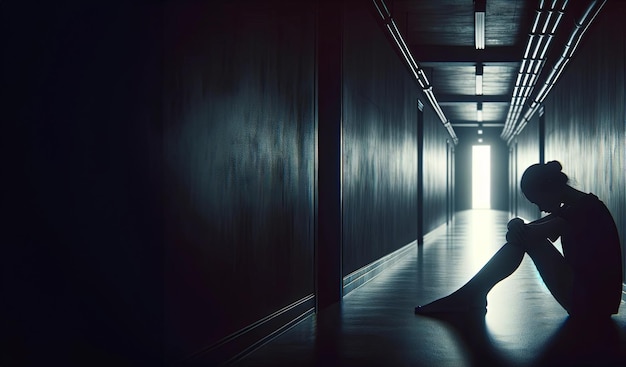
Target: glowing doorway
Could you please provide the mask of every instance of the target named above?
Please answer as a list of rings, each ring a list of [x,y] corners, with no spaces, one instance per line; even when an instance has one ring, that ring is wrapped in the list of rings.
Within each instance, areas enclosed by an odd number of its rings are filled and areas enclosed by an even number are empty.
[[[474,145],[472,151],[472,209],[491,209],[491,168],[490,145]]]

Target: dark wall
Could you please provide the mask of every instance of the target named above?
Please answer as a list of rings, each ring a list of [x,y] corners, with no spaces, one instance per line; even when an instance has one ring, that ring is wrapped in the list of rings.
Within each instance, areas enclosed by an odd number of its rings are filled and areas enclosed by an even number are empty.
[[[343,84],[343,173],[342,183],[343,217],[343,274],[346,275],[375,260],[415,240],[417,236],[418,174],[418,129],[418,98],[425,101],[415,81],[372,14],[371,3],[349,2],[344,15]],[[424,191],[424,222],[425,233],[446,222],[446,140],[449,135],[428,104],[424,109]]]
[[[1,2],[0,13],[2,55],[1,86],[3,93],[1,148],[3,176],[2,287],[2,325],[0,329],[2,365],[124,365],[157,364],[161,362],[162,312],[163,299],[161,191],[161,39],[162,15],[160,7],[82,3],[76,4],[61,1],[50,5]]]
[[[346,7],[344,18],[343,61],[343,160],[342,196],[343,204],[343,276],[417,239],[417,85],[410,78],[409,73],[371,14],[370,4],[354,4]]]
[[[455,197],[456,201],[456,208],[458,211],[470,209],[472,208],[472,165],[472,145],[477,144],[477,137],[474,129],[462,129],[456,129],[459,140],[459,143],[456,148],[455,158],[456,158],[455,166],[456,174],[456,183],[455,187],[456,193]]]
[[[429,108],[425,107],[424,114],[424,127],[423,131],[424,135],[423,174],[422,180],[423,186],[423,216],[424,234],[426,234],[442,224],[446,223],[446,217],[447,197],[446,192],[447,182],[446,178],[447,172],[447,140],[451,139],[447,131],[443,126],[437,115]]]
[[[520,181],[524,172],[529,166],[540,162],[539,118],[537,113],[531,120],[517,137],[512,142],[514,150],[517,149],[517,167],[514,168],[517,179],[513,186],[512,194],[516,196],[517,210],[517,216],[521,217],[527,220],[531,221],[539,218],[541,214],[537,206],[526,199],[520,188]]]
[[[472,128],[458,128],[456,129],[459,140],[455,156],[455,169],[456,210],[466,210],[472,208],[472,147],[475,145],[489,145],[491,154],[491,209],[498,210],[509,210],[508,192],[509,184],[508,172],[509,168],[508,153],[508,149],[506,143],[500,138],[501,128],[482,128],[483,134],[479,136],[477,133],[478,127]],[[479,143],[477,138],[482,138],[483,142]]]
[[[3,320],[8,320],[2,328],[3,363],[37,365],[53,360],[63,365],[152,365],[182,359],[314,292],[317,188],[316,154],[322,148],[316,141],[316,6],[305,2],[273,1],[238,1],[219,6],[211,2],[185,2],[146,6],[55,3],[30,7],[2,2],[2,88],[7,96],[1,116],[6,125],[2,135],[3,166],[6,188],[2,190],[8,231],[3,234]],[[368,11],[367,3],[345,18],[344,141],[344,269],[354,270],[416,239],[417,218],[417,89],[408,72]],[[425,157],[445,161],[445,131],[426,105],[425,132],[438,142],[427,143]],[[427,191],[438,204],[445,193],[445,170],[437,164],[425,169],[425,176],[438,175]],[[445,205],[429,204],[429,229],[445,222]]]
[[[155,365],[187,356],[313,292],[315,175],[315,16],[314,6],[251,2],[218,7],[210,2],[152,6],[69,4],[40,5],[30,8],[2,2],[3,89],[12,95],[2,119],[11,125],[3,136],[3,165],[12,179],[4,193],[10,231],[2,242],[10,251],[3,259],[3,299],[10,299],[1,316],[10,323],[2,328],[3,362],[34,365],[50,359],[64,365]]]
[[[609,1],[588,30],[576,54],[545,102],[546,140],[546,161],[558,160],[562,163],[564,172],[570,176],[573,186],[585,192],[593,192],[608,206],[617,224],[622,242],[622,254],[626,253],[624,245],[626,238],[626,176],[623,171],[626,166],[626,114],[625,110],[626,92],[626,33],[624,21],[626,17],[626,3],[617,1]]]
[[[491,166],[492,170],[491,185],[491,201],[492,209],[497,210],[509,210],[509,201],[507,186],[508,188],[508,172],[509,168],[508,151],[508,147],[504,141],[495,139],[495,137],[489,135],[492,128],[488,128],[487,136],[484,139],[491,141]]]
[[[193,3],[168,6],[165,10],[165,67],[163,97],[163,124],[165,267],[165,336],[172,357],[188,355],[314,292],[315,140],[315,15],[313,5],[270,2],[249,2],[222,7]]]

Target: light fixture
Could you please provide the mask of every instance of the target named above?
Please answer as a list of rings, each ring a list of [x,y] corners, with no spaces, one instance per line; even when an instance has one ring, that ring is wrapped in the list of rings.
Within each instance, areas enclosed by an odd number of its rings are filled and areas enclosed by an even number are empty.
[[[475,77],[476,75],[475,88],[475,94],[478,95],[483,95],[483,67],[482,63],[478,63],[476,66],[476,72]]]
[[[476,90],[475,94],[478,95],[483,95],[483,75],[476,75]]]
[[[485,49],[485,20],[486,0],[475,0],[475,49]]]
[[[433,108],[455,144],[458,144],[458,139],[450,122],[446,117],[442,110],[433,93],[432,88],[424,71],[415,60],[404,39],[394,19],[391,15],[390,8],[386,3],[386,0],[373,0],[375,6],[390,35],[393,39],[398,49],[404,58],[408,67],[418,82]]]
[[[478,141],[479,143],[483,143],[483,139],[481,138],[479,138]]]
[[[478,131],[478,135],[482,135],[483,134],[483,130],[479,129]]]
[[[534,89],[547,59],[547,53],[555,36],[557,28],[563,16],[569,0],[559,0],[547,1],[541,0],[539,7],[536,11],[525,49],[515,88],[501,137],[509,142],[527,123],[536,109],[532,106],[541,103],[549,90],[546,85],[552,85],[551,78],[555,71],[560,69],[561,60],[568,59],[575,47],[570,46],[575,34],[586,28],[584,18],[589,17],[593,20],[592,9],[597,7],[598,11],[606,1],[597,2],[593,1],[584,13],[583,18],[576,22],[575,28],[564,49],[564,53],[554,65],[544,84],[537,95],[533,97]],[[524,108],[526,113],[521,114]]]

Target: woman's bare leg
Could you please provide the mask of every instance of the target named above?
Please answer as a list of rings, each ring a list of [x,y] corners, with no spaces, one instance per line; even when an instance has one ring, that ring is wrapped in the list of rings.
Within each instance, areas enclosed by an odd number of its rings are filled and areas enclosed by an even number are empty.
[[[572,302],[571,297],[573,286],[573,272],[570,266],[558,250],[546,239],[538,243],[526,245],[526,251],[533,261],[547,287],[560,305],[568,311],[570,311]]]
[[[416,307],[415,312],[423,314],[468,311],[486,307],[486,297],[489,292],[496,284],[510,275],[519,267],[525,253],[529,254],[549,290],[563,307],[568,310],[571,303],[570,297],[573,277],[571,269],[557,249],[548,240],[524,246],[508,243],[501,248],[474,277],[458,290],[450,295],[423,306]]]
[[[484,265],[478,273],[463,286],[458,290],[450,295],[423,306],[419,306],[415,308],[415,312],[424,314],[431,313],[438,313],[468,311],[485,308],[487,294],[496,284],[514,272],[519,266],[523,258],[525,252],[523,248],[507,243]]]

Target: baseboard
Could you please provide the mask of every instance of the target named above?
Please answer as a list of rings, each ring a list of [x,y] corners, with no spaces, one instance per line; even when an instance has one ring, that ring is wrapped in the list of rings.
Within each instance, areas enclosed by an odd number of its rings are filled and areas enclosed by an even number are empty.
[[[370,281],[383,271],[396,263],[408,253],[412,251],[416,251],[418,244],[416,240],[399,249],[363,267],[351,273],[343,278],[343,296],[345,296],[354,290]],[[424,237],[425,243],[431,238],[439,235],[446,230],[447,224],[444,223],[428,233]]]
[[[414,241],[409,244],[357,270],[343,278],[343,296],[347,295],[350,292],[368,282],[383,271],[396,263],[408,253],[417,249],[417,241]]]
[[[185,366],[194,366],[198,365],[207,366],[219,366],[232,364],[292,327],[307,317],[313,314],[315,309],[315,296],[311,294],[257,321],[222,339],[218,342],[199,351],[181,361],[178,365]]]
[[[426,244],[431,238],[436,237],[445,232],[448,226],[448,224],[444,223],[424,235],[424,243]]]
[[[315,312],[315,295],[311,294],[249,325],[211,345],[193,354],[176,364],[182,366],[208,365],[217,366],[232,364],[286,331]],[[367,265],[343,278],[343,296],[366,283],[388,268],[395,264],[410,252],[417,250],[417,241],[413,241],[399,249]],[[445,223],[424,236],[425,241],[431,237],[435,236],[446,229]]]

